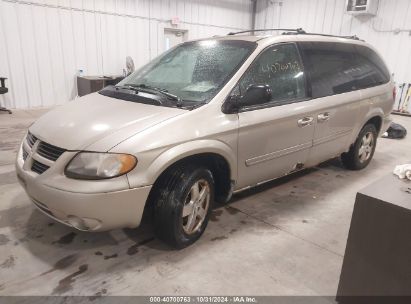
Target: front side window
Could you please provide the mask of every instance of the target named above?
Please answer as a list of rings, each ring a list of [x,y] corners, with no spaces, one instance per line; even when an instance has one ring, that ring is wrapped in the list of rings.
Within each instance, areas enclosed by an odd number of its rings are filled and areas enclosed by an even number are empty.
[[[201,103],[208,102],[223,86],[236,71],[255,48],[256,44],[253,42],[234,40],[221,41],[217,40],[203,40],[205,41],[188,42],[178,46],[165,53],[145,66],[133,73],[118,84],[119,87],[124,86],[129,86],[139,88],[156,88],[176,96],[181,99],[184,106],[194,106]]]
[[[300,60],[298,51],[295,44],[279,44],[265,50],[251,65],[249,69],[245,73],[238,86],[239,94],[243,96],[248,87],[252,85],[269,85],[272,91],[272,98],[270,103],[275,104],[280,104],[304,98],[306,94],[304,72],[302,64]]]

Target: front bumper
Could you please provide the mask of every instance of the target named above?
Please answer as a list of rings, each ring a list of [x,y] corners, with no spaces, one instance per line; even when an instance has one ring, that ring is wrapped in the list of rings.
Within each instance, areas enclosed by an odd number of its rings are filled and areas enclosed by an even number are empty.
[[[137,227],[140,223],[146,202],[152,186],[147,186],[131,189],[124,187],[126,189],[109,189],[110,180],[100,181],[82,181],[69,179],[64,176],[62,169],[61,163],[56,162],[55,165],[44,173],[40,175],[27,169],[22,154],[22,149],[20,149],[16,161],[16,170],[18,179],[30,198],[38,209],[47,215],[60,222],[80,230],[89,231],[101,231],[127,227],[132,228]],[[115,184],[114,178],[111,184]]]

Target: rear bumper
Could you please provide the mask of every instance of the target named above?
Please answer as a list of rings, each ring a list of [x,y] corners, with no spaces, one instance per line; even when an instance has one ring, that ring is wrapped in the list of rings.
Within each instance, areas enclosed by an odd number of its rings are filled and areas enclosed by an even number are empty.
[[[117,191],[105,192],[102,188],[100,192],[88,193],[79,193],[74,189],[70,191],[54,188],[45,184],[43,179],[39,179],[32,172],[28,172],[23,169],[23,159],[18,155],[16,163],[16,170],[19,182],[24,188],[28,195],[40,211],[60,222],[80,230],[89,231],[101,231],[127,227],[132,228],[137,227],[140,223],[146,202],[152,186],[148,186]]]

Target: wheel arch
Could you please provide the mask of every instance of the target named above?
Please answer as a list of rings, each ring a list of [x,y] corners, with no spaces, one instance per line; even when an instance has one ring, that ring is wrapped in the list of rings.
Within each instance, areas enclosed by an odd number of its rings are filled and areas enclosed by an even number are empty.
[[[215,179],[216,201],[223,202],[227,201],[231,197],[232,189],[232,183],[237,179],[236,157],[236,152],[232,150],[229,146],[222,142],[213,140],[197,140],[199,141],[185,143],[174,147],[161,154],[152,164],[149,169],[153,174],[154,183],[149,196],[148,204],[150,204],[150,198],[157,189],[168,172],[177,166],[181,166],[185,164],[195,164],[209,168]]]
[[[362,123],[359,128],[359,129],[357,133],[357,137],[361,130],[366,124],[370,123],[374,124],[376,128],[378,133],[380,132],[382,125],[384,114],[385,116],[383,109],[379,107],[370,107],[369,110],[365,116]]]
[[[350,146],[355,142],[357,138],[364,126],[370,123],[374,124],[377,130],[377,134],[380,135],[380,133],[383,121],[384,113],[382,109],[380,108],[373,108],[365,115],[363,120],[359,123],[357,125],[355,132],[353,132],[352,136],[353,136],[350,141]]]
[[[363,128],[365,125],[369,124],[373,124],[375,127],[377,131],[377,134],[380,134],[381,129],[383,120],[382,116],[376,115],[367,120],[365,124],[361,127]]]

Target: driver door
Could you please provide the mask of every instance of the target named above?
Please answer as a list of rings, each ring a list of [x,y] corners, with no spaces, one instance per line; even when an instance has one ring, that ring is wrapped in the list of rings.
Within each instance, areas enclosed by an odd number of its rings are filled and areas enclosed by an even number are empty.
[[[272,97],[270,101],[240,109],[239,116],[238,182],[237,189],[249,186],[284,175],[298,168],[305,163],[312,145],[314,130],[314,111],[310,106],[310,102],[307,98],[305,74],[298,50],[294,43],[285,43],[272,46],[263,51],[251,65],[238,84],[239,95],[244,95],[250,85],[269,85],[272,91]]]

